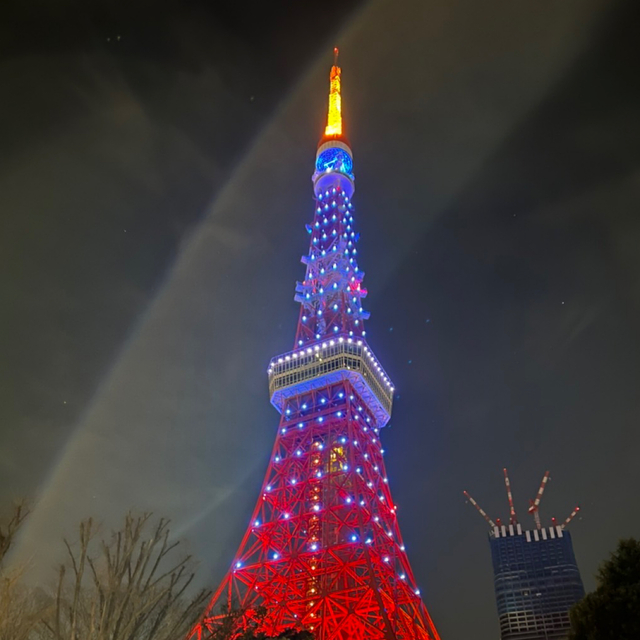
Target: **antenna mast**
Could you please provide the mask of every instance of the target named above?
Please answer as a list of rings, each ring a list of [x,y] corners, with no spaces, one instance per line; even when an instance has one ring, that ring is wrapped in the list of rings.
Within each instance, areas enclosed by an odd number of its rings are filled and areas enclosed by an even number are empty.
[[[341,70],[337,63],[339,52],[337,46],[334,50],[334,64],[331,69],[330,74],[330,83],[329,104],[327,120],[327,125],[325,129],[325,136],[329,137],[334,136],[342,136],[341,93]]]

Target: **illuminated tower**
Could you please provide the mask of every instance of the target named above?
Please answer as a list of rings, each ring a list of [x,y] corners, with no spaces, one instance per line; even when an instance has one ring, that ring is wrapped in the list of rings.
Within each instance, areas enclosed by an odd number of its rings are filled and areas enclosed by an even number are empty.
[[[367,343],[364,323],[369,314],[361,306],[367,292],[362,286],[364,274],[357,265],[357,241],[352,200],[354,189],[352,153],[341,126],[341,74],[336,60],[331,68],[328,121],[317,151],[313,183],[315,206],[313,221],[306,226],[311,239],[308,254],[301,258],[306,267],[305,279],[297,284],[295,299],[301,306],[294,349],[273,359],[268,368],[270,400],[282,416],[263,486],[249,526],[230,569],[208,607],[204,625],[215,624],[216,615],[228,604],[244,609],[249,617],[260,606],[267,612],[262,629],[272,637],[291,627],[311,629],[318,640],[438,640],[438,635],[422,601],[404,547],[387,478],[379,432],[390,420],[394,387]]]

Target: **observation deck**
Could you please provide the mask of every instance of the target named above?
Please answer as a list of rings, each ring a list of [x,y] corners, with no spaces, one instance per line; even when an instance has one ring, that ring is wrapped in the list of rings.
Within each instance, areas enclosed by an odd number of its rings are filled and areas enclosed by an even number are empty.
[[[377,429],[385,426],[389,422],[392,406],[394,386],[369,347],[361,340],[340,337],[283,354],[272,359],[268,369],[270,395],[273,406],[282,414],[286,399],[307,392],[324,387],[340,380],[348,379],[367,405],[375,417]]]

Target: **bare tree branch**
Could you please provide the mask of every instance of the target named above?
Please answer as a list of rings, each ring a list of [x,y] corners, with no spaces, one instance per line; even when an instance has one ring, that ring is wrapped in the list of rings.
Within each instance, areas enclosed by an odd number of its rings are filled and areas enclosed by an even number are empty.
[[[93,544],[95,529],[92,520],[81,522],[78,541],[74,546],[65,540],[70,571],[61,568],[55,596],[55,603],[41,629],[48,640],[175,640],[186,635],[200,617],[209,593],[203,591],[188,599],[187,594],[195,576],[188,568],[192,562],[190,556],[174,557],[179,543],[170,540],[169,520],[159,519],[150,530],[151,514],[134,515],[127,514],[122,527],[98,544]]]
[[[25,500],[21,500],[14,505],[10,516],[4,525],[0,523],[0,566],[3,561],[14,541],[18,531],[30,512],[29,503]]]

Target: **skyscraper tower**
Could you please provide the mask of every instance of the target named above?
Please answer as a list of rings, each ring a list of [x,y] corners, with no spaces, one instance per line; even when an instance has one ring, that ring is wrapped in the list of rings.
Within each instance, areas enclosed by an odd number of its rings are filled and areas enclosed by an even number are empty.
[[[310,629],[318,640],[435,640],[439,638],[418,590],[403,543],[385,468],[380,432],[390,419],[394,387],[366,340],[365,321],[369,316],[361,304],[367,293],[362,284],[364,273],[357,264],[357,234],[352,199],[355,189],[351,148],[343,131],[341,111],[341,74],[336,51],[331,73],[327,126],[319,144],[312,178],[315,203],[313,222],[306,227],[311,239],[308,253],[301,258],[306,268],[304,280],[296,285],[295,300],[301,304],[294,349],[272,359],[268,369],[270,400],[281,416],[274,448],[255,510],[230,570],[211,601],[203,625],[214,625],[216,616],[226,605],[243,609],[249,617],[260,607],[267,613],[260,625],[272,637],[291,627]]]
[[[545,473],[535,499],[530,501],[528,512],[534,517],[535,528],[530,530],[524,529],[517,519],[511,488],[506,469],[503,469],[510,513],[508,525],[503,524],[499,518],[493,521],[465,490],[465,495],[490,526],[489,539],[494,576],[494,584],[501,636],[501,640],[566,640],[571,628],[569,613],[570,608],[584,596],[584,589],[574,553],[570,533],[565,528],[579,512],[579,507],[575,508],[567,519],[559,526],[554,518],[550,527],[543,527],[538,511],[540,502],[549,478],[549,470]]]

